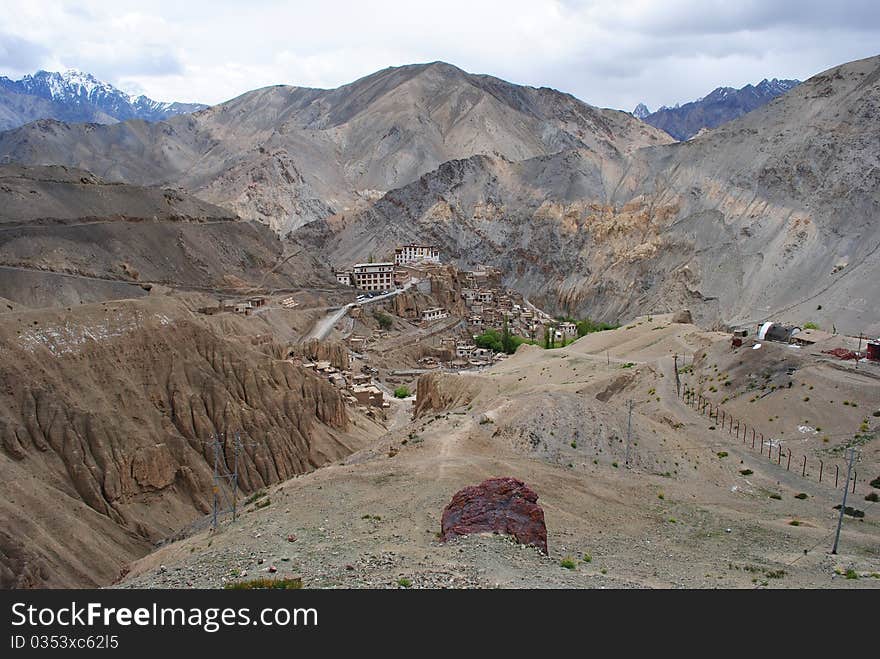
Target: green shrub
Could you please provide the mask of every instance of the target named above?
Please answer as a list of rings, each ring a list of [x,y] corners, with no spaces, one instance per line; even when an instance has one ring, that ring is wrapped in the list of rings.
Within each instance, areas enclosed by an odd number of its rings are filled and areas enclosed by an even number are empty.
[[[803,325],[803,329],[809,329],[816,330],[820,329],[819,325],[814,322],[807,322]]]
[[[846,570],[845,574],[845,578],[851,580],[858,579],[859,577],[858,573],[854,570],[854,569],[850,568]]]
[[[880,494],[879,496],[877,492],[872,492],[865,496],[865,500],[868,501],[872,502],[876,502],[880,501]]]
[[[254,506],[255,509],[261,509],[266,507],[270,505],[271,504],[271,500],[267,497],[267,498],[257,501]]]
[[[800,526],[800,521],[796,520],[791,520],[789,523],[789,525],[794,526]]]
[[[403,588],[407,588],[411,587],[412,583],[410,579],[403,577],[402,577],[397,580],[397,584]]]
[[[224,585],[224,589],[235,590],[277,589],[301,589],[303,584],[301,578],[274,578],[263,577],[245,581],[229,582]]]
[[[394,391],[394,396],[397,398],[408,398],[411,394],[410,390],[405,386],[399,386]]]
[[[720,458],[724,458],[728,457],[729,453],[725,451],[721,451],[717,453],[717,456]]]
[[[373,315],[379,325],[381,329],[386,330],[390,329],[393,323],[393,319],[386,314],[379,312],[375,312]]]
[[[802,492],[795,495],[793,496],[798,499],[804,500],[808,498],[808,494]]]
[[[750,469],[744,469],[739,471],[739,473],[744,476],[752,475],[754,472]]]
[[[571,557],[567,556],[560,561],[560,566],[567,569],[572,570],[576,569],[576,564],[575,560]]]
[[[267,492],[264,490],[259,490],[255,492],[244,501],[243,505],[247,506],[261,498],[267,496]]]
[[[591,554],[585,553],[582,558],[583,562],[588,563],[592,562],[592,558]]]
[[[776,500],[781,500],[782,498],[780,494],[776,493],[771,493],[769,496],[769,498]]]

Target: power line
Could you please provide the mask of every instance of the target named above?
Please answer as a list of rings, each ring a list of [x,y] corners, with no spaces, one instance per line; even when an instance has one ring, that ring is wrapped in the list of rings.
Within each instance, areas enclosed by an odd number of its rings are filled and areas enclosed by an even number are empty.
[[[843,498],[840,510],[834,544],[833,543],[832,554],[837,554],[837,550],[842,523],[845,512],[851,472],[856,453],[856,448],[852,447],[848,448],[849,457],[846,482],[843,492]]]

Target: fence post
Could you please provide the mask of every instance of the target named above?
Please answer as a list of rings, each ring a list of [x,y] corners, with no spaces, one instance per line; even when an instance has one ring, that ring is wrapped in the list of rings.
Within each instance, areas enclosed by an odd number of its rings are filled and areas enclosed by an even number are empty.
[[[835,465],[835,490],[838,486],[839,472],[839,465]]]
[[[754,442],[755,434],[755,428],[753,426],[752,432],[752,436]]]
[[[791,459],[792,455],[790,448],[788,452],[787,470],[790,470]]]
[[[754,449],[755,447],[755,438],[753,435],[751,448]],[[763,437],[762,439],[762,451],[763,449]]]
[[[721,420],[722,431],[726,418],[726,411],[725,413],[722,409],[722,422]]]
[[[854,495],[855,491],[857,475],[857,471],[855,470],[854,470],[853,482],[852,487],[852,492]]]
[[[780,443],[779,448],[777,463],[779,466],[781,463],[781,461],[782,447]]]
[[[806,477],[805,476],[807,460],[807,457],[805,454],[803,464],[802,476]]]
[[[820,464],[819,483],[823,482],[822,481],[822,477],[824,468],[824,464],[822,460],[820,460]]]

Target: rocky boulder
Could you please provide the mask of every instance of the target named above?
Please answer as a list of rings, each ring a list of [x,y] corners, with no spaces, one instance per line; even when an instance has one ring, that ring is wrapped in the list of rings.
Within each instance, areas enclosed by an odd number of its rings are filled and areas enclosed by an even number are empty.
[[[510,534],[520,543],[537,547],[544,553],[548,554],[546,529],[543,510],[537,503],[538,495],[522,481],[508,477],[489,479],[475,486],[468,486],[456,493],[443,512],[441,523],[441,540],[445,542],[455,536],[487,532]]]

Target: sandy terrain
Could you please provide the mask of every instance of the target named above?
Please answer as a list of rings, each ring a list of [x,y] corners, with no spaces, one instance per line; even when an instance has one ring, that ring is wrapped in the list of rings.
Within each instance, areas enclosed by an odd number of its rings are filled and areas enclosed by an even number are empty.
[[[514,357],[479,375],[432,374],[419,387],[424,400],[451,401],[447,409],[427,409],[421,400],[419,417],[411,421],[411,402],[399,402],[389,433],[368,447],[335,464],[269,488],[262,509],[250,504],[237,522],[226,522],[216,534],[203,532],[170,544],[134,564],[122,587],[217,587],[230,580],[274,572],[277,576],[301,575],[307,587],[399,587],[398,579],[409,579],[414,587],[880,587],[878,506],[864,500],[871,488],[862,479],[847,504],[865,511],[864,519],[845,518],[839,555],[830,554],[841,491],[788,471],[724,433],[676,396],[672,354],[685,355],[694,381],[715,371],[700,355],[732,355],[728,335],[705,332],[691,325],[670,323],[670,316],[653,316],[612,332],[590,335],[565,348],[551,351],[525,346]],[[548,526],[549,558],[500,536],[470,537],[442,545],[437,541],[442,509],[456,490],[495,475],[520,478],[538,492]],[[825,413],[821,400],[839,365],[802,355],[813,374],[816,418]],[[880,381],[867,378],[847,394],[874,424]],[[802,410],[778,406],[780,431],[797,432]],[[859,471],[873,478],[880,474],[876,452],[867,440]],[[852,432],[852,418],[831,414],[824,431],[835,436]],[[631,467],[626,467],[626,400],[634,399]],[[567,555],[578,560],[573,571],[558,564]],[[859,579],[841,576],[851,568]]]

